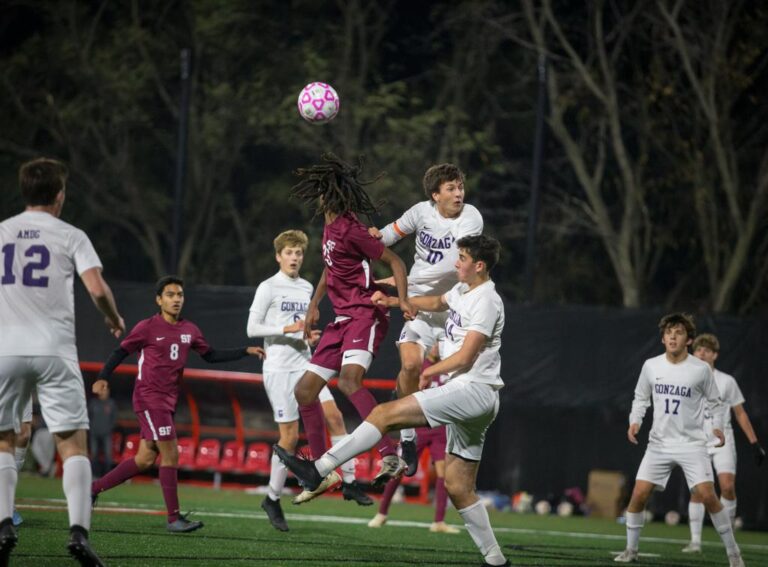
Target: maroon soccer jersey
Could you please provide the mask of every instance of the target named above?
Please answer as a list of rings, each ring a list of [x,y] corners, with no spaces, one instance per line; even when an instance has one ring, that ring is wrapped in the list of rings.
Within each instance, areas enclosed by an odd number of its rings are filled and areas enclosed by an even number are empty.
[[[337,316],[362,317],[371,318],[376,310],[385,311],[383,307],[372,305],[371,297],[375,291],[379,289],[373,281],[371,261],[381,258],[385,247],[382,242],[369,235],[366,226],[352,213],[348,212],[339,216],[331,223],[324,226],[322,247],[326,270],[327,293]]]
[[[182,319],[175,324],[168,323],[159,314],[139,322],[121,343],[121,348],[130,353],[140,351],[138,365],[139,369],[133,392],[133,406],[135,412],[153,409],[175,412],[178,398],[180,381],[191,348],[202,355],[209,351],[210,347],[197,326],[193,323]]]

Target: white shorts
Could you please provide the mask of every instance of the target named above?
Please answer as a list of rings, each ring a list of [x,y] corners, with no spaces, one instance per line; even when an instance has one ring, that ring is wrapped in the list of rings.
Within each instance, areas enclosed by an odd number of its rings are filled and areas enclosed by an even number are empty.
[[[487,384],[458,380],[453,380],[443,385],[413,393],[420,406],[431,428],[446,424],[447,439],[446,452],[473,461],[480,461],[486,432],[499,411],[499,397],[498,390]]]
[[[709,454],[716,473],[717,475],[727,473],[736,475],[737,456],[734,436],[732,432],[726,432],[726,444],[721,447],[710,447]]]
[[[656,450],[649,447],[646,451],[637,473],[636,479],[646,481],[665,489],[670,475],[675,466],[680,466],[683,470],[689,489],[704,482],[714,482],[714,478],[711,464],[706,447],[687,448],[671,452]]]
[[[25,410],[30,403],[32,392],[36,389],[42,415],[51,434],[82,429],[87,430],[89,426],[83,379],[77,361],[51,356],[14,356],[12,357],[0,357],[0,431],[7,431],[13,429],[18,432],[25,417]]]
[[[434,344],[444,337],[444,327],[447,316],[447,311],[445,312],[420,312],[414,320],[405,322],[398,339],[397,344],[406,343],[418,343],[427,354]]]
[[[272,407],[275,423],[286,423],[299,420],[299,409],[294,393],[295,386],[304,374],[304,370],[293,372],[263,372],[265,389]],[[319,395],[320,402],[334,401],[333,395],[325,385]]]

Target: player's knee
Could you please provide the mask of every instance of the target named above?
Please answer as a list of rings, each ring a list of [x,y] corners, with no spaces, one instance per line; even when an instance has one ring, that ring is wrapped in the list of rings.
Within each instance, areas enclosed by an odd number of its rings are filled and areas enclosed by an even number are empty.
[[[139,470],[142,471],[146,470],[151,467],[154,463],[156,459],[156,456],[153,452],[148,454],[137,454],[135,458],[135,462]]]
[[[345,375],[343,374],[339,376],[338,383],[339,390],[346,396],[348,396],[354,393],[359,390],[361,386],[359,381],[353,376]]]
[[[29,443],[31,435],[31,424],[26,424],[26,423],[22,425],[20,432],[16,434],[15,446],[19,447],[26,447]]]
[[[312,403],[316,396],[313,396],[310,388],[305,384],[300,381],[295,387],[294,391],[294,395],[299,405],[306,405]]]
[[[402,362],[401,370],[407,379],[411,380],[415,378],[417,379],[421,371],[423,363],[419,360],[415,358],[404,358]]]
[[[474,491],[473,487],[456,478],[446,477],[444,481],[445,488],[452,501],[459,506],[463,506],[463,503],[473,495]]]
[[[736,496],[735,485],[731,483],[726,484],[721,482],[720,486],[721,488],[721,496],[728,500],[735,500]]]

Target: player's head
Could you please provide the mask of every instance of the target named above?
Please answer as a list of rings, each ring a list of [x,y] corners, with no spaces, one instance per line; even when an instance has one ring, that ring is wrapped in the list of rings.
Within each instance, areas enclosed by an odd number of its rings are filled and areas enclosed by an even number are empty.
[[[282,272],[292,277],[297,277],[303,262],[305,252],[308,245],[308,237],[302,230],[288,230],[279,234],[274,240],[274,246],[276,255],[276,259]]]
[[[50,158],[38,158],[22,164],[19,170],[19,184],[23,199],[27,206],[57,206],[57,214],[59,214],[64,201],[66,183],[68,176],[68,169],[64,163]]]
[[[689,314],[677,312],[665,315],[660,321],[658,325],[662,341],[668,354],[677,356],[682,354],[692,342],[696,335],[696,328],[693,316]]]
[[[465,175],[456,165],[445,163],[431,166],[426,172],[423,179],[423,187],[427,198],[435,202],[442,216],[452,217],[457,216],[462,210],[465,191],[464,189]]]
[[[456,263],[459,282],[471,283],[478,277],[488,279],[490,271],[497,263],[500,255],[500,241],[486,235],[473,235],[460,238],[456,244],[459,251],[459,258]]]
[[[156,302],[160,309],[162,315],[172,318],[178,318],[182,309],[184,302],[184,292],[183,288],[184,284],[183,280],[179,277],[174,275],[168,275],[159,279],[156,285]]]
[[[381,203],[375,205],[365,191],[365,186],[375,182],[381,175],[371,180],[364,181],[359,178],[362,172],[362,158],[359,158],[356,166],[347,163],[331,153],[322,155],[323,163],[304,168],[297,169],[296,174],[302,178],[291,190],[292,195],[306,202],[316,205],[316,214],[330,213],[340,215],[348,212],[352,212],[369,216],[377,212]]]
[[[719,340],[717,338],[714,334],[706,333],[702,333],[695,338],[692,345],[692,351],[695,356],[713,366],[718,357],[720,348]]]

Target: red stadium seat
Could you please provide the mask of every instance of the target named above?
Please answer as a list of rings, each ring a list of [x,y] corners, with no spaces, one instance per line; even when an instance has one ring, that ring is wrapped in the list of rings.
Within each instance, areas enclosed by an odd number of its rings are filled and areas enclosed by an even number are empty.
[[[183,437],[177,439],[177,443],[179,458],[178,464],[179,468],[193,468],[195,465],[195,443],[193,437]]]
[[[124,445],[120,460],[124,460],[135,457],[138,450],[140,439],[140,434],[131,434],[126,436]]]
[[[244,472],[255,474],[264,474],[269,475],[271,471],[271,448],[268,443],[260,442],[254,442],[249,444],[243,468]]]
[[[200,443],[195,463],[195,469],[216,469],[219,463],[221,444],[218,439],[207,439],[200,442]]]
[[[364,483],[369,483],[372,479],[371,463],[372,461],[370,452],[359,454],[355,459],[355,476],[357,481]]]
[[[245,447],[236,441],[229,441],[224,444],[221,459],[219,466],[219,470],[222,472],[234,472],[239,470],[243,467],[245,454]]]
[[[112,458],[113,462],[117,463],[121,461],[121,453],[123,437],[122,433],[118,432],[112,432]]]

